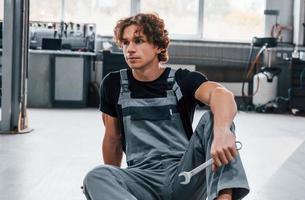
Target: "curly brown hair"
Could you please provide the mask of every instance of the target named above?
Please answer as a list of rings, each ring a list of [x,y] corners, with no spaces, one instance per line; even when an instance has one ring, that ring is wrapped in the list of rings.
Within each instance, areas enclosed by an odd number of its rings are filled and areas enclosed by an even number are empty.
[[[158,55],[158,58],[160,62],[164,62],[168,61],[169,56],[168,55],[168,48],[170,40],[168,36],[168,32],[165,28],[164,20],[159,17],[158,14],[154,13],[139,13],[137,15],[125,18],[120,19],[117,23],[114,29],[114,40],[118,46],[122,47],[121,42],[122,44],[123,34],[125,28],[131,25],[136,25],[139,27],[139,31],[143,33],[146,36],[148,41],[156,46],[161,49],[161,51]]]

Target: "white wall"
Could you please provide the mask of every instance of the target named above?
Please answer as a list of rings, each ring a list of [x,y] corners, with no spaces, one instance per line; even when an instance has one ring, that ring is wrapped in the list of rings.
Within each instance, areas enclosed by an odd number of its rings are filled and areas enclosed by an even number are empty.
[[[279,10],[278,23],[285,26],[289,26],[292,27],[293,25],[293,0],[266,0],[266,9],[269,10]],[[265,37],[270,36],[270,31],[272,27],[275,23],[275,16],[268,15],[266,16],[265,27]],[[292,31],[283,31],[282,36],[283,42],[292,42]]]
[[[305,0],[294,0],[294,29],[293,33],[294,37],[293,38],[293,42],[294,44],[304,46],[304,29],[302,23],[304,23],[305,18],[304,16],[305,4]]]

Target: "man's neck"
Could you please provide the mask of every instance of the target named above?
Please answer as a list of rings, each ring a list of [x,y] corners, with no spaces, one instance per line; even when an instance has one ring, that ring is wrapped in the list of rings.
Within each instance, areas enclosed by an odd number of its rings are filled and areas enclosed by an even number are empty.
[[[152,67],[144,69],[132,69],[132,74],[135,79],[139,81],[151,81],[155,80],[159,77],[160,77],[163,72],[164,72],[165,68],[161,66],[161,64],[157,65],[159,66],[153,67]]]

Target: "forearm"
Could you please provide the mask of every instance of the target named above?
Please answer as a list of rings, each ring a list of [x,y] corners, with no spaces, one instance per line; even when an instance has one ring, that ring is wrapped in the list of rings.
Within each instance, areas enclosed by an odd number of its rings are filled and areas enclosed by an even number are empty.
[[[102,150],[102,152],[105,165],[106,164],[112,165],[120,167],[121,165],[121,164],[123,153],[120,139],[114,139],[107,137],[105,137],[103,141]]]
[[[211,110],[214,116],[214,135],[215,137],[219,136],[216,134],[220,133],[223,133],[223,130],[226,129],[230,128],[230,127],[237,112],[237,108],[233,93],[226,89],[222,87],[216,87],[211,94],[210,99],[210,104]]]
[[[208,105],[210,105],[211,110],[213,114],[214,127],[213,128],[213,134],[214,138],[211,147],[211,155],[213,159],[213,163],[212,170],[215,171],[216,167],[219,167],[224,164],[227,164],[236,157],[237,153],[235,142],[235,137],[230,130],[231,125],[235,116],[237,112],[237,107],[235,102],[233,93],[226,89],[218,83],[208,81],[200,86],[195,93],[195,98]]]

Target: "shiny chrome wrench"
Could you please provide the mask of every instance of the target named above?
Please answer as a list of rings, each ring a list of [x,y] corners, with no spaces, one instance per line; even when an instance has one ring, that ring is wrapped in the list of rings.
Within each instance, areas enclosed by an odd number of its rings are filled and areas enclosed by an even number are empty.
[[[197,174],[208,167],[209,166],[213,164],[213,160],[212,158],[210,159],[204,163],[200,165],[192,170],[187,172],[188,171],[184,171],[179,174],[179,176],[183,176],[185,179],[184,181],[180,182],[180,184],[184,184],[184,185],[189,183],[192,177],[193,176]],[[238,151],[239,150],[242,148],[242,143],[238,141],[236,141],[236,145]]]

